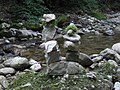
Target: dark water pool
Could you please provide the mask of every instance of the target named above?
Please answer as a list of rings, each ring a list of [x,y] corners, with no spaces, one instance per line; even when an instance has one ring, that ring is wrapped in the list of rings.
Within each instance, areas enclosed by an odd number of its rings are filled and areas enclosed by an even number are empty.
[[[93,54],[97,54],[98,53],[106,48],[111,48],[113,44],[120,42],[120,34],[116,34],[115,36],[108,36],[100,35],[102,36],[90,35],[83,35],[81,38],[81,40],[80,51],[89,55]]]

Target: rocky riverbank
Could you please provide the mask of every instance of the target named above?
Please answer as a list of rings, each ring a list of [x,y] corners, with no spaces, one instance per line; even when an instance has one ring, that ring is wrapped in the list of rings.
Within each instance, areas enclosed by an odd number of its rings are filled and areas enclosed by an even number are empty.
[[[119,49],[120,51],[119,42],[118,44],[114,44],[111,48],[108,48],[104,50],[97,54],[94,54],[89,56],[83,53],[80,54],[81,60],[76,62],[80,62],[79,64],[74,62],[73,63],[69,63],[65,61],[63,61],[60,63],[56,63],[55,67],[58,67],[52,73],[52,75],[57,73],[61,75],[59,68],[63,67],[67,67],[62,69],[64,71],[69,70],[69,74],[68,74],[61,76],[47,76],[45,73],[45,60],[43,60],[43,55],[42,57],[43,54],[39,52],[34,53],[33,58],[31,58],[31,53],[29,52],[33,52],[35,51],[30,51],[31,49],[29,48],[36,48],[36,51],[42,51],[39,46],[41,43],[41,33],[37,31],[29,30],[22,28],[17,29],[12,27],[12,29],[9,24],[5,23],[1,23],[2,31],[0,34],[1,35],[0,44],[1,49],[0,50],[0,89],[3,90],[7,88],[9,89],[7,90],[20,90],[18,89],[27,90],[34,90],[32,89],[39,90],[111,90],[115,87],[115,90],[119,90],[120,78],[119,76],[120,72],[120,54]],[[108,15],[110,17],[106,20],[98,20],[95,18],[87,15],[81,16],[77,16],[77,20],[75,23],[79,30],[77,33],[80,35],[86,34],[101,35],[105,35],[112,36],[119,33],[120,31],[120,24],[119,17],[120,17],[119,13],[112,16]],[[64,34],[63,29],[57,28],[60,36]],[[37,55],[40,55],[42,58],[37,58]],[[90,60],[90,62],[89,66],[85,67],[87,66],[85,65],[89,63]],[[118,19],[117,23],[116,19]],[[57,39],[59,38],[61,37],[57,37]],[[17,77],[22,76],[19,78]],[[92,66],[91,64],[92,61]],[[18,81],[13,81],[16,80]]]

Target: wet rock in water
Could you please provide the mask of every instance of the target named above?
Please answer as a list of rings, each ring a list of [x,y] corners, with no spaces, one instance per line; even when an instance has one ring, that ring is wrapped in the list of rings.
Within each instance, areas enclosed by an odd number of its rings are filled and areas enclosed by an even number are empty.
[[[49,41],[45,43],[41,44],[41,47],[45,47],[45,56],[47,64],[48,65],[52,63],[60,61],[60,56],[58,46],[57,41],[53,40],[51,41]]]
[[[114,86],[114,90],[120,90],[120,82],[115,82]]]
[[[8,87],[9,84],[6,78],[7,77],[5,77],[1,75],[0,76],[0,86],[1,84],[4,89]]]
[[[113,45],[112,48],[113,50],[120,54],[120,43],[117,43]]]
[[[24,69],[29,66],[29,62],[27,58],[21,57],[13,57],[15,58],[11,58],[5,61],[4,60],[4,65],[7,66],[8,66],[18,69]]]
[[[35,64],[31,66],[30,69],[36,71],[37,71],[41,70],[42,66],[39,64]]]
[[[71,74],[78,74],[80,72],[85,70],[82,66],[75,62],[71,62],[62,61],[54,63],[53,63],[49,65],[48,70],[48,74],[51,75],[58,75]]]
[[[83,53],[79,53],[79,58],[78,63],[81,65],[85,67],[88,67],[92,65],[93,63],[93,62],[89,56]]]
[[[116,34],[112,31],[114,30],[109,29],[108,30],[104,30],[106,31],[102,34],[109,36],[112,36]]]
[[[0,74],[3,75],[11,74],[12,75],[16,73],[14,72],[16,72],[14,68],[9,67],[5,67],[0,69]]]

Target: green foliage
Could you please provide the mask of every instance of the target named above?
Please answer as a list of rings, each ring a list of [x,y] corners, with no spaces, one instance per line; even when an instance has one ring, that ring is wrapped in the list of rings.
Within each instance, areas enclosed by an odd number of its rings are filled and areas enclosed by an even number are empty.
[[[41,25],[38,23],[29,23],[27,22],[23,24],[23,28],[24,27],[29,30],[40,31],[44,30],[43,29],[42,25]]]
[[[70,30],[74,30],[72,31],[76,32],[78,31],[78,28],[75,26],[67,26],[65,29],[66,32]]]
[[[48,12],[48,10],[45,6],[43,0],[23,0],[23,2],[21,2],[19,6],[18,3],[15,7],[13,12],[14,12],[15,19],[19,20],[17,21],[22,20],[32,22],[39,22],[39,17],[44,13]]]
[[[82,3],[81,8],[82,10],[83,8],[83,11],[88,13],[92,11],[93,10],[95,10],[99,8],[99,4],[98,4],[97,0],[82,0],[81,5]]]
[[[100,20],[107,19],[107,16],[103,13],[101,11],[95,10],[96,11],[91,11],[90,14],[91,15]]]
[[[100,65],[98,69],[97,69],[99,74],[108,75],[112,75],[116,73],[116,67],[115,66],[110,64],[111,63],[105,62],[101,65]]]
[[[68,24],[69,22],[69,17],[66,15],[62,15],[58,17],[56,21],[58,27],[62,27]]]

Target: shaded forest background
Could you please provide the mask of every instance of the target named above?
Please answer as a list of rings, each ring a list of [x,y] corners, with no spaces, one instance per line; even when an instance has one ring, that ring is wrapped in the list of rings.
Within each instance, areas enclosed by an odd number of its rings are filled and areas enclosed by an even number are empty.
[[[41,17],[43,13],[59,13],[66,14],[64,13],[78,14],[82,14],[87,13],[93,15],[100,14],[100,12],[103,13],[107,13],[111,11],[119,11],[120,9],[120,0],[0,0],[0,19],[5,21],[14,20],[19,22],[20,21],[25,21],[36,22]]]

